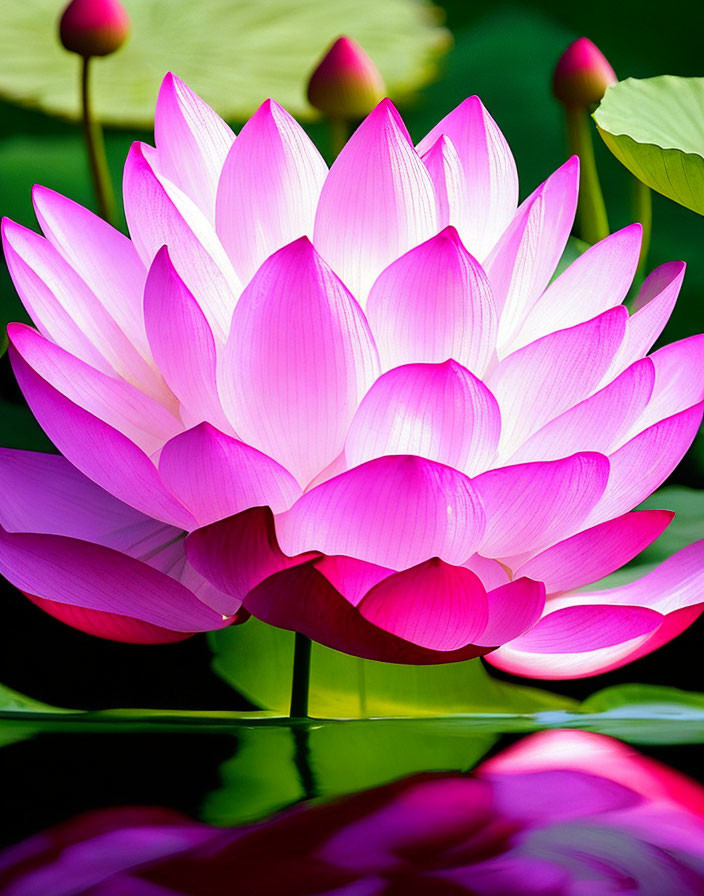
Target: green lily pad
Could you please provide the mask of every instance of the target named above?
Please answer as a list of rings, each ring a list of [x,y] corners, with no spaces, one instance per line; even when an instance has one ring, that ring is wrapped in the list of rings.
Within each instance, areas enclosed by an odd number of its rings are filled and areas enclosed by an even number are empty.
[[[229,120],[245,120],[267,97],[273,97],[295,115],[309,118],[315,115],[305,99],[307,77],[327,46],[342,33],[355,38],[377,63],[392,96],[411,94],[435,75],[435,57],[450,45],[449,33],[439,25],[440,11],[425,0],[337,0],[333,4],[326,0],[268,0],[264,3],[232,0],[123,0],[132,20],[132,33],[121,51],[95,62],[95,111],[103,122],[118,125],[151,126],[155,99],[162,76],[171,69]],[[0,13],[0,96],[68,118],[78,118],[78,56],[68,54],[57,41],[57,18],[61,5],[54,0],[28,0],[3,4]]]
[[[637,178],[656,191],[694,211],[704,215],[704,78],[685,78],[666,75],[642,80],[630,78],[608,89],[602,102],[594,114],[599,131],[609,149]]]

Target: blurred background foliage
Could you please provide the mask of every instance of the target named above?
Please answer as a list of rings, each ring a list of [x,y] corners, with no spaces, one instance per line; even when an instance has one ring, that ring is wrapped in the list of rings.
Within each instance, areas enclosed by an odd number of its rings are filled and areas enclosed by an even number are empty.
[[[621,78],[665,74],[702,75],[700,1],[674,0],[663,10],[643,2],[602,0],[576,5],[557,0],[518,2],[449,0],[433,5],[416,0],[315,2],[204,0],[197,4],[163,0],[125,0],[134,22],[134,32],[123,53],[95,65],[96,90],[113,125],[106,130],[107,153],[115,185],[120,186],[122,162],[133,139],[152,140],[144,109],[152,109],[160,79],[167,68],[187,80],[238,129],[268,92],[299,116],[325,155],[329,155],[327,128],[307,113],[302,100],[309,71],[334,37],[344,32],[357,39],[379,64],[416,140],[469,94],[479,94],[513,147],[524,197],[566,158],[563,110],[551,95],[550,80],[557,58],[571,41],[584,34],[599,46]],[[127,704],[216,707],[232,705],[232,692],[208,670],[208,646],[204,638],[148,650],[94,640],[57,623],[6,587],[10,621],[0,634],[0,681],[54,703],[91,707]],[[57,0],[28,0],[18,4],[0,3],[0,95],[0,213],[35,228],[30,195],[32,183],[42,183],[90,207],[95,207],[78,124],[31,108],[42,103],[69,116],[75,108],[77,60],[57,47],[44,58],[39,51],[55,41],[55,21],[63,4]],[[679,302],[660,342],[669,342],[704,330],[704,218],[656,194],[649,268],[675,258],[687,261],[688,272]],[[593,680],[559,684],[558,690],[580,698],[603,686],[634,679],[696,687],[698,628],[693,628],[667,647],[627,668]],[[667,536],[667,553],[704,534],[703,496],[691,489],[704,487],[704,442],[701,435],[668,484],[677,486],[649,503],[682,511],[681,521]],[[0,378],[1,444],[50,451],[51,447],[22,404],[5,355]],[[595,134],[596,152],[612,231],[630,223],[630,176]],[[3,264],[0,274],[0,319],[27,320]],[[142,16],[160,36],[151,43],[138,30]],[[660,559],[661,542],[639,561],[650,564]],[[173,17],[182,6],[191,10],[184,21]],[[247,18],[233,13],[244,5],[253,12]],[[8,101],[8,94],[19,95],[25,106]],[[124,108],[114,102],[126,90]]]

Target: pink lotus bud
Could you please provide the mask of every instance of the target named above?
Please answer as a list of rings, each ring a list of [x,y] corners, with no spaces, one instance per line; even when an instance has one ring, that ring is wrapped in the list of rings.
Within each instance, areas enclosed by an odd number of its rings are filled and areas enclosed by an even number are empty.
[[[66,49],[85,57],[108,55],[120,48],[127,37],[130,29],[130,21],[126,11],[118,0],[72,0],[63,12],[59,24],[59,31],[61,42]]]
[[[357,42],[344,36],[337,39],[328,50],[311,75],[308,87],[308,97],[310,104],[331,118],[354,119],[363,117],[370,112],[385,95],[385,87],[382,77],[374,63]]]
[[[603,54],[592,41],[585,37],[581,37],[572,43],[561,56],[554,71],[553,82],[553,91],[558,100],[567,105],[585,107],[596,104],[602,99],[607,87],[617,83],[618,79],[613,69]]]

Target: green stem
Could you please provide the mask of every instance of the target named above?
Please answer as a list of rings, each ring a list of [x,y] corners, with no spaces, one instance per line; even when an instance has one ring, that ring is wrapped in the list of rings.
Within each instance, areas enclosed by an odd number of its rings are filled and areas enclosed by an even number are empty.
[[[329,118],[331,150],[333,159],[336,158],[344,147],[349,137],[349,125],[348,121],[342,118]]]
[[[102,129],[99,123],[92,116],[89,73],[91,57],[83,57],[82,63],[81,84],[84,135],[91,173],[99,212],[105,220],[111,221],[113,216],[115,200],[107,163]]]
[[[570,152],[580,157],[580,180],[577,216],[579,235],[586,243],[593,244],[609,235],[608,218],[597,171],[592,138],[590,118],[585,108],[567,106],[566,111],[568,147]]]
[[[632,183],[632,192],[631,197],[632,217],[641,224],[643,229],[641,251],[636,278],[642,277],[646,267],[652,229],[652,193],[649,187],[633,176]]]
[[[308,714],[311,648],[311,639],[297,632],[295,637],[290,712],[291,718],[306,718]]]

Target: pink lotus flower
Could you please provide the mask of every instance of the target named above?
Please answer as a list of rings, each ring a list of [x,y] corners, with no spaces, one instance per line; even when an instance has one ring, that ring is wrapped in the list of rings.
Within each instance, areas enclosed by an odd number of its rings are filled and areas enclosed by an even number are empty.
[[[685,549],[633,585],[600,591],[580,590],[629,561],[662,532],[672,515],[661,510],[630,512],[668,476],[690,445],[703,415],[702,335],[648,353],[669,317],[684,274],[683,263],[665,264],[647,277],[630,316],[622,304],[638,262],[641,228],[632,225],[593,246],[552,281],[571,229],[578,187],[577,159],[570,159],[517,208],[517,174],[507,143],[477,97],[469,98],[414,147],[396,110],[386,99],[364,121],[329,171],[303,130],[275,102],[267,101],[237,136],[198,97],[169,74],[156,104],[156,148],[135,143],[125,164],[124,200],[131,241],[77,204],[42,187],[34,190],[35,209],[45,237],[6,220],[2,234],[12,278],[37,328],[10,325],[11,357],[19,383],[39,422],[65,458],[4,451],[0,572],[56,616],[102,636],[132,640],[167,640],[228,624],[241,610],[362,658],[433,664],[487,654],[495,665],[519,674],[557,678],[599,673],[647,653],[679,633],[701,613],[704,541]]]
[[[75,896],[138,896],[230,896],[235,892],[255,896],[269,896],[282,890],[294,896],[402,896],[435,894],[485,896],[600,896],[625,892],[649,896],[698,896],[704,889],[704,793],[700,785],[606,737],[579,731],[550,731],[530,737],[479,766],[470,776],[451,773],[422,774],[323,804],[296,807],[267,822],[229,830],[198,823],[174,811],[152,807],[122,807],[88,812],[14,846],[0,854],[0,888],[8,896],[66,893]]]

